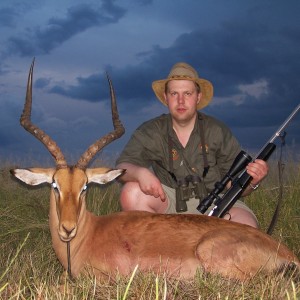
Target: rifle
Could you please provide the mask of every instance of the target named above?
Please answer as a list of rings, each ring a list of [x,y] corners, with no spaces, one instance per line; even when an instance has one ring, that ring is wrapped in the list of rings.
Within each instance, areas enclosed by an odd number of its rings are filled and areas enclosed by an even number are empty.
[[[267,161],[277,146],[274,143],[275,139],[281,136],[284,132],[284,130],[300,109],[300,103],[298,105],[270,139],[262,148],[253,160],[246,152],[242,150],[237,156],[232,165],[230,169],[224,177],[220,182],[215,183],[215,187],[213,191],[209,193],[209,195],[201,201],[197,209],[200,213],[205,213],[210,206],[213,204],[215,205],[208,215],[222,218],[227,212],[231,208],[251,182],[252,178],[247,172],[245,168],[249,162],[253,161],[256,159],[260,159]],[[233,181],[231,186],[221,198],[218,193],[221,193],[229,181]],[[239,172],[240,174],[235,178],[234,178]]]

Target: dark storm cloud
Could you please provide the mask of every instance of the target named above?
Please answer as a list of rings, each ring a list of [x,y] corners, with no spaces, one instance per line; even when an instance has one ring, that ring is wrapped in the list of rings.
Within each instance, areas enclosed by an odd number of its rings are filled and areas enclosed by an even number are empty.
[[[108,85],[107,81],[105,82],[104,74],[100,75],[101,74],[95,74],[85,78],[79,77],[77,79],[77,85],[67,86],[69,87],[64,87],[60,85],[56,85],[52,87],[49,91],[50,93],[62,95],[68,97],[75,99],[86,100],[92,102],[98,102],[101,98],[109,96],[108,89]]]
[[[13,27],[15,26],[16,18],[17,18],[19,14],[17,13],[15,9],[9,7],[5,7],[0,9],[0,26],[7,27]]]
[[[34,84],[34,87],[37,88],[43,88],[47,87],[50,84],[51,80],[50,78],[40,78],[36,80]]]
[[[94,8],[86,4],[82,4],[73,6],[67,10],[65,17],[61,18],[53,17],[49,19],[46,26],[40,27],[33,29],[27,29],[26,33],[22,34],[22,37],[11,37],[9,40],[9,52],[17,53],[23,56],[33,56],[39,54],[45,54],[49,53],[54,49],[77,34],[82,32],[94,26],[104,26],[109,24],[118,22],[119,19],[124,16],[125,12],[123,8],[116,6],[112,1],[104,0],[102,6],[99,8]]]
[[[119,69],[111,67],[112,78],[118,94],[128,106],[132,102],[137,107],[147,104],[153,97],[151,82],[155,80],[165,78],[174,62],[183,61],[190,63],[198,70],[200,75],[212,81],[215,88],[215,97],[221,97],[227,100],[226,104],[212,107],[217,116],[224,115],[231,124],[243,126],[253,125],[253,115],[257,118],[257,126],[271,124],[275,114],[280,114],[278,108],[284,104],[283,110],[287,112],[291,110],[298,98],[300,90],[298,79],[294,74],[300,74],[300,37],[300,25],[291,28],[287,25],[279,29],[273,26],[257,21],[253,24],[248,18],[246,22],[242,18],[237,21],[224,23],[222,27],[209,32],[200,30],[196,30],[179,36],[171,46],[166,49],[155,45],[150,52],[137,54],[142,61],[139,65]],[[106,95],[106,90],[99,87],[100,78],[104,76],[92,75],[85,78],[79,78],[77,86],[70,86],[66,88],[58,87],[52,88],[52,92],[78,99],[94,101]],[[240,86],[246,84],[254,84],[262,79],[266,82],[269,93],[260,95],[258,99],[250,95],[246,95],[243,101],[243,105],[239,107],[233,102],[229,109],[228,101],[240,92]],[[232,107],[236,110],[242,109],[252,113],[248,113],[241,121],[240,114],[232,114]],[[268,120],[265,109],[273,117]]]
[[[108,71],[114,87],[118,101],[118,106],[121,108],[126,105],[126,109],[132,111],[133,108],[136,112],[144,106],[146,102],[150,102],[149,99],[154,97],[151,88],[151,79],[148,78],[152,75],[151,65],[143,64],[138,67],[127,67],[122,69],[118,69],[109,67],[102,73],[93,75],[83,78],[77,78],[77,84],[65,87],[64,85],[56,85],[49,89],[49,93],[58,94],[75,99],[92,102],[96,102],[109,98],[109,88],[105,73],[105,71]]]

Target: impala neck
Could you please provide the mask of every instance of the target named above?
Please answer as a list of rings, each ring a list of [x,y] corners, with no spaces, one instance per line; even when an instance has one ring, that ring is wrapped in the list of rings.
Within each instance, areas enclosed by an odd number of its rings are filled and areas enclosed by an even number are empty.
[[[79,226],[78,227],[76,236],[70,241],[70,252],[72,268],[72,274],[76,276],[76,275],[84,262],[85,258],[81,254],[81,249],[83,249],[85,245],[85,240],[89,239],[88,238],[91,227],[91,213],[86,210],[86,206],[85,199],[83,199],[79,216],[78,221]],[[49,224],[52,240],[52,244],[55,252],[59,260],[65,269],[67,270],[68,266],[67,247],[67,243],[62,241],[59,236],[58,232],[59,224],[59,220],[57,212],[55,194],[51,189],[50,202]]]

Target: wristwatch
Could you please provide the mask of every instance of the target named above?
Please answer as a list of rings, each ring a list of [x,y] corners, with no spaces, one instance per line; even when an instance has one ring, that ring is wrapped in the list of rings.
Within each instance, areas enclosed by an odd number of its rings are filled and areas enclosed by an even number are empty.
[[[251,189],[256,190],[258,188],[260,184],[258,183],[255,185],[254,185],[250,183],[249,185]]]

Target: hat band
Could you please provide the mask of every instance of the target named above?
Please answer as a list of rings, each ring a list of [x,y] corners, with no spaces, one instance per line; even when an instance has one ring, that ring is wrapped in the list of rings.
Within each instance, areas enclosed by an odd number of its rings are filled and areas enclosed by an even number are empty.
[[[172,77],[171,75],[168,79],[184,78],[188,78],[192,79],[194,78],[186,75],[174,75]]]
[[[201,87],[199,83],[197,82],[196,78],[185,75],[172,75],[174,76],[169,76],[165,83],[165,92],[167,92],[167,86],[170,81],[174,79],[174,80],[185,79],[190,80],[188,81],[193,81],[197,87],[199,93],[200,91],[201,93]]]

